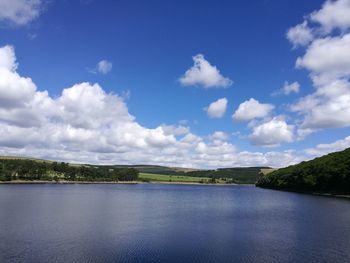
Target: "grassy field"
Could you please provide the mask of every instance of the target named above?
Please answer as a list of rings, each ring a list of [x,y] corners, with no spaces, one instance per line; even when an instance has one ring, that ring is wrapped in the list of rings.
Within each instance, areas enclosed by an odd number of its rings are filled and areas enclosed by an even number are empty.
[[[146,173],[139,173],[139,179],[146,181],[161,182],[181,182],[204,183],[209,183],[207,182],[211,179],[209,178],[192,177],[186,176],[169,175],[165,175]]]

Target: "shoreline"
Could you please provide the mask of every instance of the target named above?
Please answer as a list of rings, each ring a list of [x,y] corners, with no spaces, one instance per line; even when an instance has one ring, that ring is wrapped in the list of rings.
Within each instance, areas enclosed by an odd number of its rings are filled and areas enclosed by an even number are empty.
[[[325,193],[321,193],[313,192],[312,195],[318,196],[329,197],[333,197],[345,199],[350,199],[350,195],[338,194]]]
[[[117,182],[97,181],[61,181],[55,182],[57,181],[36,180],[31,181],[21,180],[13,180],[11,181],[4,181],[0,182],[0,186],[2,184],[7,184],[5,185],[12,184],[136,184],[140,182],[134,181],[121,181]]]
[[[62,181],[54,182],[56,181],[36,180],[31,181],[21,180],[14,180],[12,181],[2,181],[1,180],[0,185],[8,185],[15,184],[13,185],[30,184],[126,184],[130,185],[143,184],[167,184],[172,185],[176,184],[181,185],[201,185],[216,186],[214,185],[221,186],[254,186],[254,184],[237,184],[211,183],[188,182],[178,182],[156,181],[145,182],[141,181],[120,181],[116,182],[86,181]]]
[[[327,197],[335,198],[348,199],[349,201],[350,197],[350,194],[344,194],[328,193],[324,192],[326,193],[319,192],[305,191],[293,189],[284,189],[264,187],[256,186],[257,188],[273,190],[285,192],[297,193],[302,194],[314,196]]]
[[[216,186],[214,185],[225,186],[238,186],[241,184],[237,184],[231,183],[233,184],[216,183],[208,183],[190,182],[176,182],[158,181],[152,181],[148,182],[143,182],[141,183],[158,184],[174,184],[191,185],[211,185]]]

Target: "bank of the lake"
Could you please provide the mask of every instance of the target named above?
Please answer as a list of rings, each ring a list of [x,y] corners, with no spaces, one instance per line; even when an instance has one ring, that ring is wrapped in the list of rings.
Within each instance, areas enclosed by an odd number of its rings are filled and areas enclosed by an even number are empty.
[[[223,183],[204,183],[185,181],[146,181],[148,182],[142,181],[61,181],[37,180],[13,180],[11,181],[0,181],[0,185],[3,184],[3,185],[20,184],[127,184],[131,185],[140,184],[177,184],[182,185],[180,184],[187,185],[214,185],[223,186],[238,185],[238,184],[229,183],[231,184]],[[255,186],[252,184],[240,184],[240,185],[251,186]]]
[[[346,193],[336,193],[326,192],[310,191],[297,189],[287,188],[268,187],[263,187],[257,186],[255,187],[266,189],[280,191],[296,193],[308,195],[312,195],[324,197],[339,198],[350,199],[350,194]]]
[[[61,180],[63,181],[42,180],[12,180],[10,181],[0,181],[0,184],[134,184],[141,183],[143,182],[133,181],[67,181]]]

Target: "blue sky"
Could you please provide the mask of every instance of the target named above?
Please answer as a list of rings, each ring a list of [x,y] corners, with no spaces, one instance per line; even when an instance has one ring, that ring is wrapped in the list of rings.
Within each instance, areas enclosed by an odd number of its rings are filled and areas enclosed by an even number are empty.
[[[107,1],[82,0],[70,1],[19,0],[10,1],[0,0],[0,44],[3,54],[0,58],[8,58],[11,63],[4,66],[10,73],[1,76],[5,81],[0,86],[0,100],[3,104],[0,114],[0,127],[3,138],[0,142],[0,153],[6,155],[26,155],[77,162],[110,163],[153,163],[176,166],[210,167],[260,165],[283,166],[349,146],[350,106],[349,93],[350,62],[347,55],[350,51],[348,36],[350,25],[350,1],[290,1]],[[35,87],[26,92],[29,86],[21,83],[29,77]],[[36,95],[45,93],[45,102],[37,102]],[[31,138],[12,143],[24,134]],[[77,145],[82,145],[80,154],[76,154]],[[12,105],[11,99],[16,99],[19,107]],[[328,48],[333,48],[334,54],[327,55]],[[93,97],[80,97],[85,91]],[[47,134],[47,138],[35,137],[43,133]],[[72,98],[80,99],[75,105]],[[193,65],[196,58],[199,65]],[[92,139],[96,145],[89,145]],[[123,115],[118,109],[123,107]],[[96,125],[90,124],[96,119]],[[189,145],[183,144],[188,139]]]

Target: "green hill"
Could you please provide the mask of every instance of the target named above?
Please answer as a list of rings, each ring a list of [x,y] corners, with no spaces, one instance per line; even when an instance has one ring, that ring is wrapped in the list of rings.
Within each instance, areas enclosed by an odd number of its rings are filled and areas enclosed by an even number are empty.
[[[158,174],[169,175],[185,175],[187,172],[196,171],[199,169],[184,168],[172,167],[153,165],[113,165],[113,167],[118,167],[116,168],[122,167],[133,168],[137,170],[142,173]]]
[[[307,191],[329,193],[336,193],[343,194],[350,193],[350,148],[343,151],[332,153],[315,159],[310,161],[303,162],[299,164],[276,170],[266,175],[262,175],[256,184],[256,186],[270,188],[303,191]]]
[[[274,169],[272,169],[269,167],[243,167],[225,168],[221,168],[214,170],[206,170],[185,168],[169,167],[164,166],[148,165],[116,165],[112,167],[124,167],[133,168],[137,170],[141,173],[169,176],[182,176],[193,177],[206,178],[223,179],[230,182],[240,184],[255,184],[259,178],[261,173],[267,173]]]
[[[194,177],[207,177],[211,178],[220,179],[224,178],[232,180],[234,183],[241,184],[252,184],[256,183],[259,177],[260,177],[261,171],[265,169],[269,169],[269,167],[236,167],[234,168],[222,168],[215,170],[201,170],[197,171],[187,172],[186,175]]]

